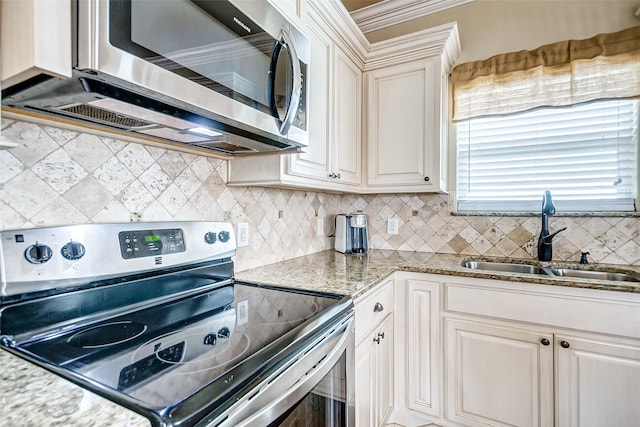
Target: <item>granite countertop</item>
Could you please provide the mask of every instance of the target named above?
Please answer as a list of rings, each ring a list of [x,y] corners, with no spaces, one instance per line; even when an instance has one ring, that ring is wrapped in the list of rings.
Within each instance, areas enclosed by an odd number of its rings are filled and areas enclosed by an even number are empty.
[[[151,424],[146,418],[118,405],[16,356],[4,350],[0,350],[0,402],[3,409],[0,425],[13,426],[38,426],[91,427],[147,427]]]
[[[483,278],[571,287],[640,293],[640,282],[616,282],[604,280],[582,279],[541,275],[473,270],[460,266],[465,259],[495,261],[501,258],[490,257],[384,250],[374,250],[362,255],[347,255],[329,250],[235,273],[236,280],[344,294],[356,298],[379,283],[395,271],[404,271]],[[542,263],[535,260],[512,260],[517,262],[550,267],[569,267],[573,268],[627,272],[640,276],[640,266],[624,266],[593,264],[583,265],[572,263]]]
[[[640,283],[556,278],[539,275],[487,272],[462,268],[460,263],[467,258],[495,260],[491,258],[443,254],[381,250],[373,250],[363,255],[345,255],[330,250],[236,273],[236,280],[342,294],[357,298],[396,271],[407,271],[494,279],[627,292],[640,293]],[[2,423],[14,426],[38,425],[43,426],[124,426],[139,427],[151,425],[147,419],[96,395],[4,350],[0,350],[0,401],[4,409]],[[630,266],[624,269],[640,276],[640,266]],[[587,266],[572,265],[578,268],[604,268],[604,266],[594,264]],[[530,260],[520,260],[532,264],[538,264]],[[622,268],[614,266],[605,266],[609,268]]]

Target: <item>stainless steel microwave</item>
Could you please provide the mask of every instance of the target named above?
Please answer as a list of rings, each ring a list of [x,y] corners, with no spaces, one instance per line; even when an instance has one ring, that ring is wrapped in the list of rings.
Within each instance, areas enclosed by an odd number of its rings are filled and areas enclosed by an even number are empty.
[[[307,80],[310,52],[309,43],[302,32],[266,0],[79,0],[71,4],[74,30],[72,77],[68,79],[39,75],[3,90],[3,105],[113,128],[149,137],[232,154],[298,149],[307,145]]]

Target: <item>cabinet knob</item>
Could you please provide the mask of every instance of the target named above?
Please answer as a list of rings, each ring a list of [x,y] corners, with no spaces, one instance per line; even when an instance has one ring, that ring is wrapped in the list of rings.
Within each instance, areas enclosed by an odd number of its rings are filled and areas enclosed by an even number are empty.
[[[384,309],[383,305],[379,302],[376,302],[373,309],[374,312],[382,312]]]
[[[332,179],[341,179],[341,177],[340,173],[330,173],[329,176]]]
[[[565,348],[565,349],[570,347],[570,346],[569,342],[565,341],[561,341],[560,346],[561,344],[561,347]]]
[[[426,176],[425,178],[424,176],[424,181],[427,182],[431,181],[430,180],[430,177]]]
[[[374,337],[373,340],[375,342],[378,344],[380,344],[380,342],[381,338],[379,337]]]
[[[540,342],[541,342],[542,345],[547,346],[551,343],[550,342],[549,339],[545,338],[542,338]]]
[[[384,339],[385,334],[383,333],[385,332],[380,332],[382,333],[378,333],[378,337],[382,339]]]

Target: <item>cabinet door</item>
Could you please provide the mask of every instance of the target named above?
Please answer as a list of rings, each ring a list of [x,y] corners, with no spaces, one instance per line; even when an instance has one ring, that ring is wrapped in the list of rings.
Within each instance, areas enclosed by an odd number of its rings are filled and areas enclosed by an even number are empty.
[[[571,337],[556,336],[557,365],[557,427],[564,427],[640,426],[640,345],[620,344],[596,340]]]
[[[432,191],[440,191],[441,175],[440,159],[441,153],[440,129],[441,85],[439,60],[422,60],[409,63],[376,70],[366,74],[367,84],[367,185],[373,189]]]
[[[374,378],[375,372],[374,342],[369,340],[365,340],[356,348],[355,357],[355,392],[356,414],[356,425],[364,427],[374,427],[375,393],[375,382]]]
[[[332,156],[331,171],[340,183],[357,185],[361,185],[361,112],[362,72],[338,47],[335,51],[334,64],[333,104],[334,109],[333,122],[333,142],[331,146]]]
[[[376,426],[384,426],[391,412],[393,405],[393,380],[394,376],[393,343],[393,315],[389,315],[380,325],[375,336],[376,342],[375,346],[376,366],[375,378],[377,383],[375,387],[376,393]]]
[[[406,293],[406,322],[404,326],[406,333],[406,363],[407,399],[408,407],[422,413],[438,417],[440,416],[440,364],[437,356],[441,350],[440,341],[439,283],[411,279],[407,279],[405,283]]]
[[[552,337],[526,330],[446,319],[448,393],[447,398],[447,419],[469,426],[499,426],[540,427],[553,425],[553,346],[541,344],[541,339],[546,338],[548,344],[553,341]]]
[[[309,99],[309,139],[308,144],[303,153],[289,155],[289,164],[287,172],[291,175],[322,180],[328,180],[330,156],[328,148],[329,140],[329,117],[330,105],[329,101],[330,89],[330,75],[333,44],[329,37],[315,21],[310,20],[307,34],[311,47],[310,69],[308,77]]]

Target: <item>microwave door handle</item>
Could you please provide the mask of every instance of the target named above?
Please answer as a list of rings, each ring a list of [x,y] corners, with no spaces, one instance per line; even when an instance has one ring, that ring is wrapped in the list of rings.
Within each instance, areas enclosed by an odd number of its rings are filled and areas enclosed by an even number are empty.
[[[299,106],[302,81],[300,65],[295,47],[292,40],[286,31],[282,30],[280,40],[275,43],[272,52],[269,74],[270,74],[269,84],[270,98],[270,106],[272,114],[277,120],[280,126],[279,132],[283,135],[287,133],[294,119]],[[293,83],[290,95],[290,103],[285,114],[284,119],[280,119],[277,109],[275,89],[276,71],[279,55],[283,46],[287,46],[293,69]]]

